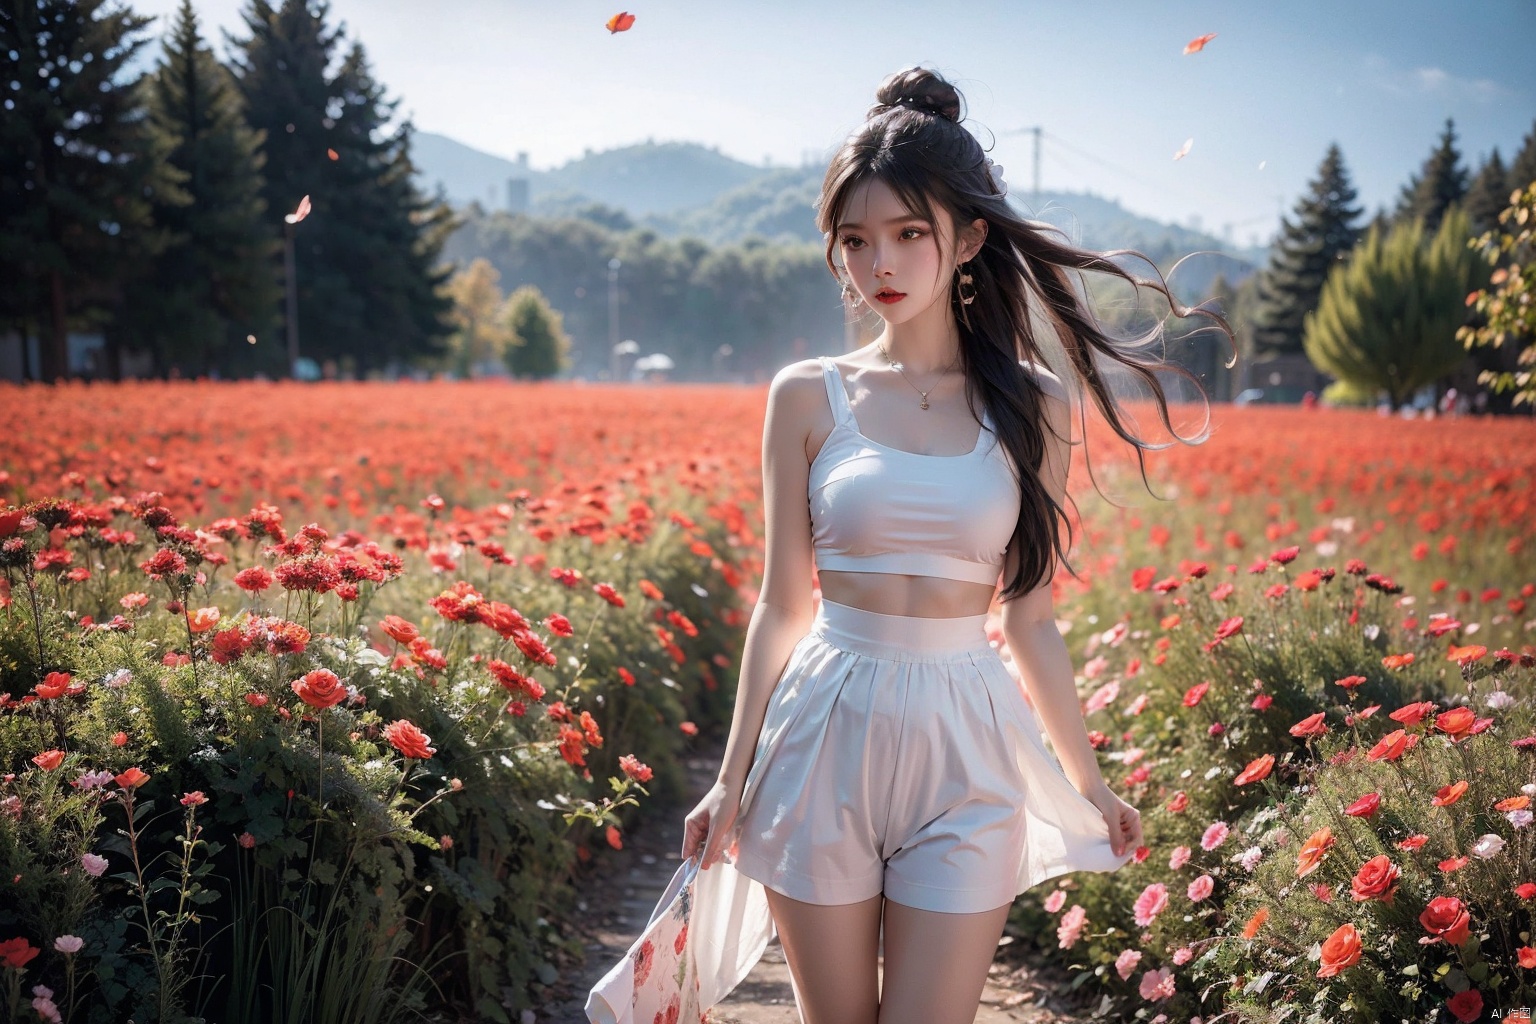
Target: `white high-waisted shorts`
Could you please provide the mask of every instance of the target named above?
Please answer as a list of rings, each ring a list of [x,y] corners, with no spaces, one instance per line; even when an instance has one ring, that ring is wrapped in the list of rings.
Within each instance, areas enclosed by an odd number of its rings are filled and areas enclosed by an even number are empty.
[[[821,599],[813,627],[797,644],[771,694],[737,817],[734,865],[738,871],[791,898],[821,904],[855,903],[878,895],[921,909],[967,914],[997,908],[1044,879],[1077,869],[1114,870],[1132,855],[1114,856],[1103,814],[1074,788],[1044,746],[1034,710],[984,632],[987,615],[935,618],[873,612]]]

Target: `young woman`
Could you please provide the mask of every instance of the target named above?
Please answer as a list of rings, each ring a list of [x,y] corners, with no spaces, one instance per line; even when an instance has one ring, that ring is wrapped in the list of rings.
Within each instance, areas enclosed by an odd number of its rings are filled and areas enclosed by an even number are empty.
[[[760,596],[747,633],[733,722],[717,782],[688,816],[682,856],[701,856],[695,925],[709,932],[700,962],[720,996],[737,982],[768,940],[762,921],[742,911],[752,886],[762,885],[805,1024],[956,1024],[971,1021],[1015,895],[1061,873],[1122,867],[1143,839],[1139,814],[1105,784],[1086,733],[1067,648],[1054,623],[1051,582],[1060,557],[1071,431],[1069,385],[1046,368],[1046,351],[1057,352],[1118,434],[1141,450],[1153,447],[1126,429],[1104,372],[1112,366],[1145,382],[1170,433],[1167,397],[1153,369],[1193,376],[1175,366],[1132,354],[1160,339],[1160,328],[1129,342],[1107,337],[1072,287],[1068,269],[1106,272],[1162,293],[1179,316],[1206,315],[1232,336],[1220,315],[1179,305],[1165,285],[1138,280],[1104,257],[1053,239],[1054,227],[1023,219],[1011,208],[980,144],[961,124],[960,96],[940,75],[915,67],[888,77],[864,124],[832,159],[817,206],[830,268],[850,295],[886,321],[876,341],[843,357],[801,361],[779,371],[770,388],[763,446],[766,561]],[[993,597],[1001,601],[1001,629],[1030,694],[1027,701],[983,631]],[[1042,722],[1060,761],[1042,745]],[[813,561],[822,596],[813,602]]]

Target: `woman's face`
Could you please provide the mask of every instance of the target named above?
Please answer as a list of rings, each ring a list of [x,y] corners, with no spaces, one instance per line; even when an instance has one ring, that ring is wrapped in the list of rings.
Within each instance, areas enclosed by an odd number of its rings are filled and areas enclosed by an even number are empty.
[[[856,185],[844,211],[844,220],[836,227],[837,249],[849,280],[860,299],[889,323],[911,320],[938,301],[947,302],[955,265],[953,233],[941,207],[936,207],[939,226],[912,215],[889,185],[875,177]],[[979,249],[979,241],[962,252],[961,262]]]

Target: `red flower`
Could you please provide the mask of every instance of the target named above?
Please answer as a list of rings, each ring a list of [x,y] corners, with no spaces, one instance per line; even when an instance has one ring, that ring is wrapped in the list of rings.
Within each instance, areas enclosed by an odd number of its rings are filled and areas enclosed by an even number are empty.
[[[1378,899],[1390,904],[1399,875],[1399,870],[1386,854],[1381,854],[1370,859],[1362,865],[1352,880],[1351,891],[1353,898],[1357,901]]]
[[[258,593],[270,587],[274,581],[274,576],[265,566],[253,566],[238,572],[234,577],[234,583],[243,590],[252,593]]]
[[[1261,780],[1269,775],[1275,762],[1274,754],[1266,754],[1251,761],[1234,780],[1234,785],[1242,785]]]
[[[1427,841],[1427,835],[1421,834],[1416,834],[1398,842],[1396,845],[1401,849],[1408,850],[1416,850],[1421,848]]]
[[[1327,727],[1324,721],[1325,712],[1316,712],[1291,727],[1289,731],[1291,735],[1301,738],[1321,735],[1328,731]]]
[[[435,748],[429,746],[430,738],[411,722],[402,719],[385,726],[382,732],[386,738],[404,757],[423,760],[428,759],[435,753]]]
[[[1484,1000],[1476,989],[1468,988],[1447,999],[1447,1007],[1456,1018],[1464,1024],[1471,1024],[1481,1018],[1484,1006]]]
[[[416,626],[407,620],[395,615],[387,615],[379,624],[381,629],[398,643],[409,645],[420,633]]]
[[[191,807],[197,806],[207,803],[206,795],[201,791],[193,791],[187,793],[180,799],[180,803],[184,806]]]
[[[1444,896],[1433,899],[1419,916],[1421,924],[1432,938],[1420,941],[1429,944],[1444,941],[1451,945],[1459,946],[1466,942],[1470,935],[1470,915],[1457,897]]]
[[[125,790],[133,790],[143,785],[151,776],[141,771],[138,767],[134,766],[115,776],[114,781]]]
[[[1468,788],[1468,781],[1462,780],[1440,788],[1435,796],[1431,801],[1432,806],[1447,806],[1459,800],[1466,792]]]
[[[65,752],[58,749],[51,749],[34,756],[31,760],[44,771],[51,771],[57,768],[62,762],[65,756]]]
[[[1384,667],[1394,670],[1402,668],[1413,663],[1415,656],[1412,652],[1400,654],[1392,654],[1382,657],[1381,662]]]
[[[327,669],[316,669],[290,684],[293,691],[306,703],[318,709],[331,707],[341,702],[347,695],[346,688],[335,674]]]
[[[647,782],[654,776],[651,768],[638,760],[633,754],[620,755],[619,764],[624,773],[638,782]]]
[[[40,698],[52,699],[63,695],[69,687],[72,678],[69,673],[57,672],[50,672],[43,681],[35,686],[35,691]]]
[[[1197,706],[1210,687],[1210,683],[1206,681],[1197,684],[1189,688],[1184,695],[1182,702],[1184,706],[1189,707]]]
[[[1393,720],[1409,726],[1417,724],[1422,720],[1425,715],[1435,711],[1437,706],[1433,701],[1423,701],[1405,705],[1388,715]]]
[[[1358,675],[1350,675],[1334,681],[1336,685],[1348,689],[1356,687],[1366,682],[1366,677]]]
[[[1368,818],[1378,811],[1380,798],[1378,793],[1372,792],[1361,797],[1344,810],[1344,815]]]
[[[0,941],[0,964],[8,968],[19,970],[39,954],[40,949],[32,946],[25,938],[18,937]]]
[[[1367,754],[1368,759],[1375,761],[1386,760],[1395,761],[1416,744],[1418,739],[1417,734],[1407,734],[1404,730],[1400,729],[1392,732],[1379,741]]]
[[[1476,720],[1475,712],[1471,708],[1464,706],[1458,706],[1438,715],[1435,720],[1435,728],[1451,736],[1453,740],[1458,741],[1468,736]]]

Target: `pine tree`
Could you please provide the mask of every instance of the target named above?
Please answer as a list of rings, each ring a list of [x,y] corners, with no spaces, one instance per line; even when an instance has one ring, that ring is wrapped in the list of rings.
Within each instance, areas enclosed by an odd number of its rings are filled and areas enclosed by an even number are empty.
[[[1282,218],[1281,236],[1269,263],[1256,283],[1256,298],[1251,318],[1253,344],[1258,355],[1301,353],[1303,315],[1314,309],[1329,269],[1346,257],[1360,235],[1355,224],[1363,210],[1352,205],[1358,196],[1349,179],[1339,146],[1331,143],[1315,177],[1294,209],[1294,221]]]
[[[256,364],[271,372],[282,369],[279,361],[252,357],[281,351],[275,318],[280,294],[276,272],[277,240],[262,193],[260,137],[246,125],[233,79],[202,40],[190,0],[182,0],[175,24],[165,40],[162,61],[147,84],[148,130],[160,136],[191,204],[157,203],[155,220],[170,232],[170,243],[154,262],[127,316],[162,367],[176,366],[189,375],[220,369],[227,374]],[[255,336],[259,347],[253,350],[243,339]]]
[[[265,132],[265,198],[279,215],[294,210],[305,195],[310,196],[312,213],[292,227],[297,287],[300,353],[313,359],[351,358],[367,369],[416,355],[438,355],[451,328],[444,320],[452,303],[439,292],[451,269],[436,264],[452,220],[447,204],[425,200],[414,187],[409,151],[413,127],[408,120],[392,131],[386,130],[397,102],[383,99],[383,89],[371,76],[362,46],[353,44],[333,76],[327,74],[342,34],[325,26],[330,6],[323,0],[284,0],[277,8],[265,0],[252,0],[243,15],[250,37],[240,43],[234,63],[251,126]]]
[[[1468,190],[1468,172],[1461,165],[1461,155],[1456,146],[1453,119],[1447,119],[1439,141],[1418,174],[1412,176],[1402,190],[1394,217],[1394,223],[1404,223],[1416,217],[1423,219],[1425,232],[1431,234],[1436,231],[1448,207],[1464,198]]]
[[[1536,123],[1525,137],[1520,150],[1511,163],[1508,172],[1509,193],[1522,189],[1536,181]],[[1510,196],[1506,195],[1504,199],[1508,202]]]
[[[507,324],[514,336],[513,345],[507,349],[506,362],[514,377],[526,379],[546,379],[552,377],[566,365],[571,341],[564,333],[561,314],[552,308],[541,291],[534,285],[522,285],[507,298]]]
[[[124,275],[164,245],[164,237],[151,220],[152,203],[179,196],[175,181],[151,135],[143,131],[137,77],[123,72],[147,38],[138,35],[151,20],[120,6],[104,10],[104,0],[30,0],[7,6],[0,16],[0,53],[9,53],[4,113],[0,118],[0,319],[26,336],[40,336],[41,379],[54,382],[68,374],[67,335],[72,326],[106,321],[121,298]],[[108,330],[108,371],[117,375],[116,334]]]
[[[1474,178],[1463,201],[1474,234],[1480,234],[1496,226],[1498,214],[1507,206],[1512,189],[1507,172],[1496,146]]]
[[[1373,227],[1347,260],[1329,273],[1316,310],[1305,318],[1304,351],[1313,364],[1356,388],[1368,392],[1385,391],[1394,412],[1417,390],[1456,368],[1467,356],[1456,335],[1465,318],[1465,298],[1469,289],[1487,276],[1479,274],[1469,247],[1470,234],[1465,212],[1456,204],[1446,212],[1436,233],[1426,243],[1422,220],[1417,218],[1396,226],[1384,237]]]

